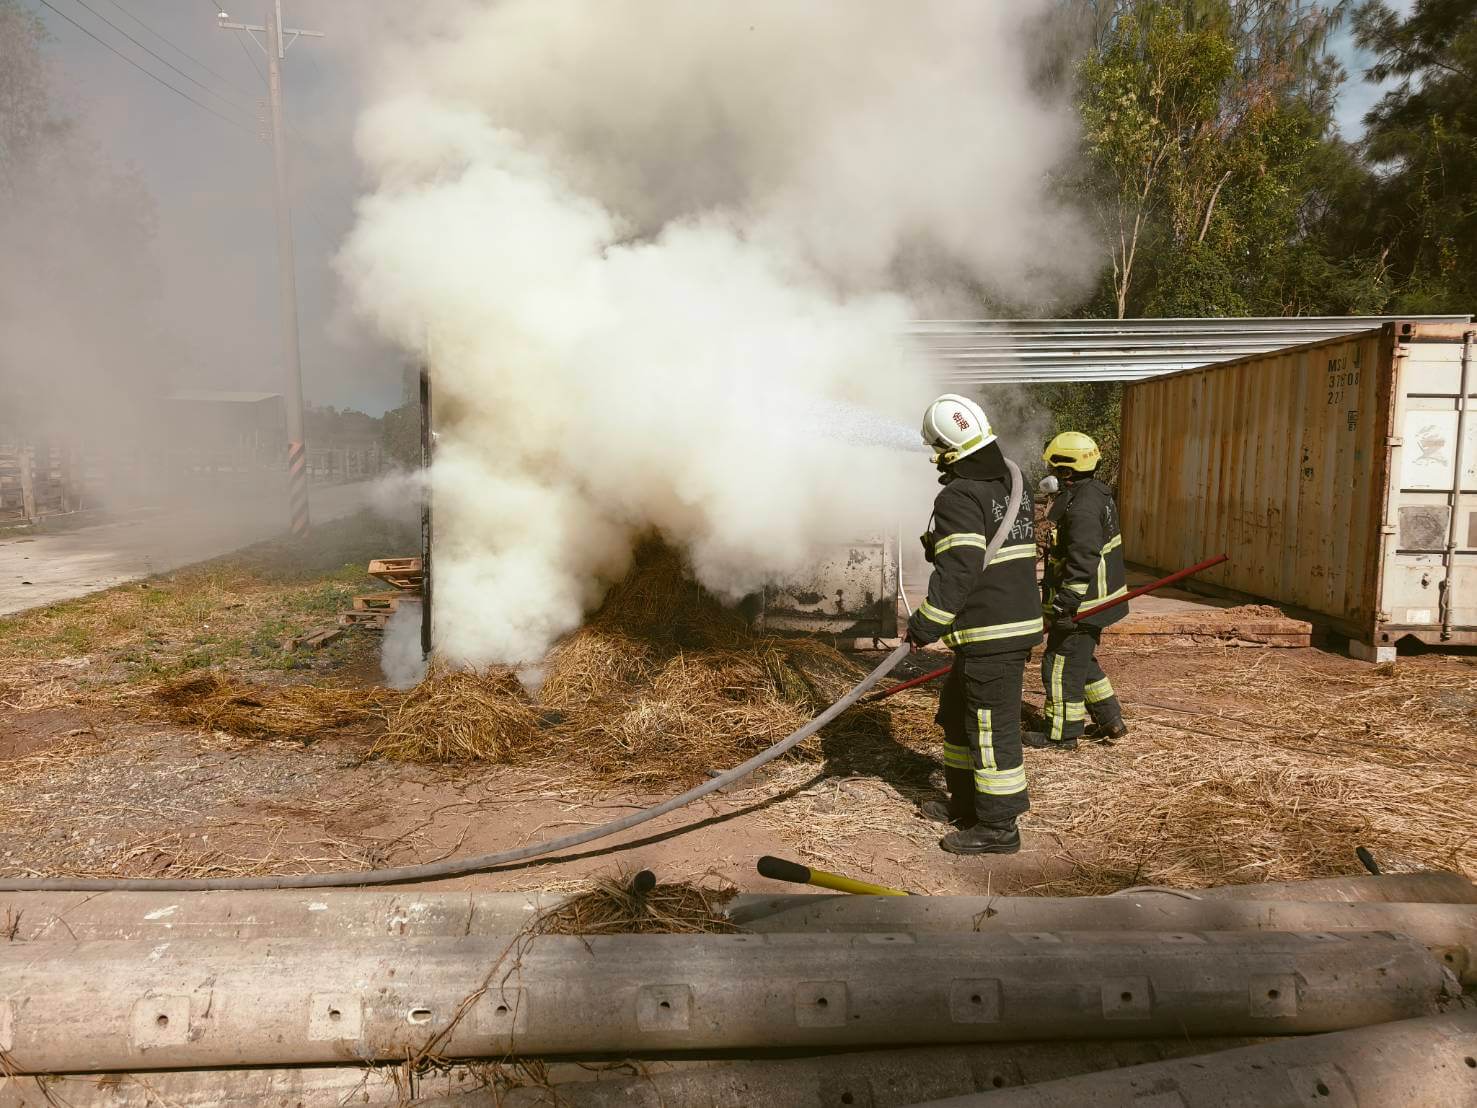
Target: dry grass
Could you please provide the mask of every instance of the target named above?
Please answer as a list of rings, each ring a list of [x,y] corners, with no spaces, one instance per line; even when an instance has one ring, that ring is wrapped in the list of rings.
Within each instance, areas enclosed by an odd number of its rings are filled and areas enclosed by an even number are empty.
[[[690,580],[675,553],[650,544],[586,626],[559,645],[547,661],[535,701],[507,670],[479,674],[436,672],[393,713],[378,752],[411,761],[480,759],[558,769],[570,780],[605,785],[664,788],[737,763],[797,729],[862,675],[860,666],[820,643],[783,640],[752,633],[739,615],[725,608]]]
[[[152,690],[152,698],[169,719],[206,730],[250,737],[274,737],[310,740],[326,732],[365,724],[382,717],[387,702],[399,699],[397,694],[381,689],[357,689],[310,685],[269,686],[247,681],[219,671],[206,671],[166,682]]]
[[[73,600],[0,618],[0,701],[18,702],[15,693],[31,684],[38,669],[71,685],[71,700],[97,703],[122,702],[132,685],[148,685],[189,672],[216,667],[287,670],[359,657],[371,637],[350,634],[322,651],[284,654],[278,641],[329,624],[355,594],[383,587],[364,573],[368,558],[413,546],[417,537],[365,514],[317,526],[309,545],[284,540],[262,543],[226,557]],[[20,710],[35,710],[28,700]]]
[[[584,890],[536,918],[528,927],[531,935],[675,934],[728,934],[741,930],[727,919],[724,907],[737,893],[735,886],[714,876],[702,883],[685,882],[659,883],[646,891],[635,890],[632,873],[621,873],[598,877],[587,883]]]

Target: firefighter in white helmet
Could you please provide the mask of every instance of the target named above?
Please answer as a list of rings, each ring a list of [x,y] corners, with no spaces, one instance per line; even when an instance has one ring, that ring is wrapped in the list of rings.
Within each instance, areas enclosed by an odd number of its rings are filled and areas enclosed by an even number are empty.
[[[1021,849],[1016,820],[1029,806],[1021,741],[1020,716],[1024,668],[1030,650],[1041,641],[1043,628],[1036,582],[1034,525],[1029,509],[1021,511],[990,566],[984,565],[984,550],[1007,512],[1011,476],[988,419],[978,403],[949,393],[931,403],[923,417],[922,438],[933,450],[943,487],[936,499],[929,532],[923,536],[925,557],[934,565],[926,597],[908,622],[908,639],[916,648],[941,640],[954,650],[954,663],[942,691],[936,721],[944,730],[944,758],[948,800],[927,801],[920,810],[924,817],[954,826],[939,844],[953,854],[1012,853]]]
[[[1026,745],[1060,751],[1075,750],[1081,736],[1112,742],[1127,736],[1121,708],[1110,681],[1095,657],[1103,629],[1127,615],[1126,603],[1077,622],[1076,612],[1125,595],[1127,588],[1119,519],[1111,489],[1095,477],[1101,458],[1097,443],[1084,433],[1069,431],[1057,435],[1046,447],[1043,458],[1060,488],[1046,518],[1055,527],[1042,582],[1043,613],[1050,622],[1041,670],[1045,699],[1045,732],[1026,731]]]

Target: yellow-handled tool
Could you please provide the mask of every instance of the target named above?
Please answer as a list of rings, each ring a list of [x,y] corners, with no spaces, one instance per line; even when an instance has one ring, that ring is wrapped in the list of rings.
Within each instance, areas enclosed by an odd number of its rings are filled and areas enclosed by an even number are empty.
[[[776,880],[811,885],[839,892],[858,895],[903,896],[913,895],[905,891],[856,880],[771,856],[763,856],[758,859],[757,868],[760,875]]]

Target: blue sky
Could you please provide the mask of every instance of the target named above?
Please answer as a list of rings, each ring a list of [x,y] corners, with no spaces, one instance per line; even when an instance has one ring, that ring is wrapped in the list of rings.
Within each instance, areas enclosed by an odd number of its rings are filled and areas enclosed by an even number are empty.
[[[1363,71],[1372,60],[1355,46],[1347,22],[1333,40],[1333,49],[1348,71],[1349,79],[1342,88],[1336,114],[1336,119],[1343,136],[1356,140],[1363,132],[1363,116],[1378,100],[1389,84],[1377,84],[1364,79]],[[1415,0],[1386,0],[1387,4],[1405,16],[1414,6]]]

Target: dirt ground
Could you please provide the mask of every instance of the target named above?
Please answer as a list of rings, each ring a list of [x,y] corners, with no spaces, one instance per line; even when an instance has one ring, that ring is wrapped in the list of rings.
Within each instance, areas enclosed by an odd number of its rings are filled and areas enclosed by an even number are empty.
[[[1027,751],[1033,809],[1022,821],[1025,850],[1005,858],[958,858],[936,848],[939,830],[913,814],[941,775],[926,723],[933,691],[898,696],[897,734],[848,750],[824,737],[804,759],[779,763],[738,787],[615,838],[559,856],[443,883],[442,888],[567,889],[592,874],[650,867],[665,881],[720,875],[745,891],[778,890],[754,871],[756,857],[770,853],[920,893],[1101,892],[1137,884],[1201,885],[1361,872],[1353,848],[1366,845],[1391,869],[1435,865],[1477,873],[1477,658],[1422,654],[1379,669],[1321,650],[1184,645],[1106,648],[1102,659],[1126,705],[1133,734],[1118,746],[1085,745],[1075,754]],[[0,875],[220,876],[358,869],[493,852],[609,820],[691,786],[689,778],[647,795],[592,790],[548,773],[487,764],[417,765],[371,757],[374,723],[303,742],[241,737],[162,722],[148,695],[158,681],[211,666],[266,682],[332,682],[366,688],[378,679],[376,635],[358,630],[320,654],[282,654],[279,638],[329,624],[351,595],[372,586],[357,568],[371,557],[403,553],[398,535],[360,520],[329,530],[322,553],[279,573],[279,546],[0,621]],[[914,673],[941,663],[932,653],[910,660]],[[1028,670],[1027,699],[1039,704],[1034,673]]]

